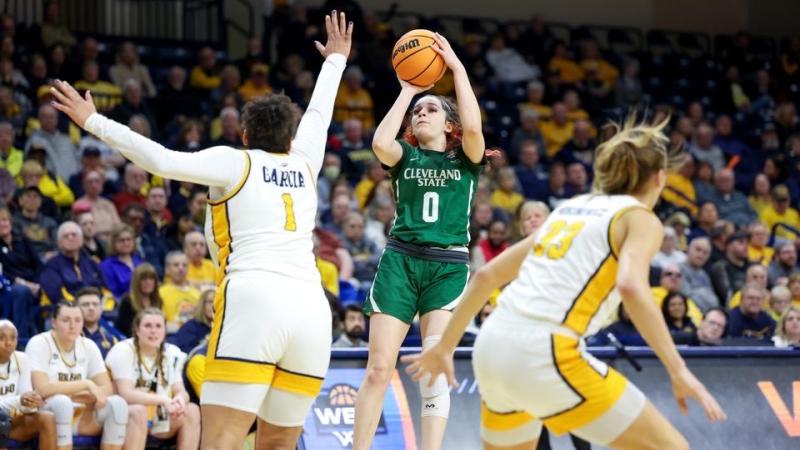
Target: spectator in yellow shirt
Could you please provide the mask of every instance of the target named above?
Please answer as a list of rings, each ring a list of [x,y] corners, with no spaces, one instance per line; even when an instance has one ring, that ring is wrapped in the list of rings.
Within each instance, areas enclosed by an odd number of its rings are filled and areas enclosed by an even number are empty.
[[[205,285],[214,285],[216,280],[216,268],[212,260],[206,258],[207,250],[205,238],[203,234],[197,231],[192,231],[184,235],[183,250],[188,259],[187,280],[192,286],[199,289]]]
[[[771,288],[769,295],[768,308],[766,308],[766,312],[777,322],[783,314],[792,304],[792,295],[790,289],[786,286],[782,285],[778,285]]]
[[[323,288],[338,298],[339,294],[339,272],[336,264],[327,260],[323,259],[319,256],[319,239],[316,234],[312,234],[313,250],[316,260],[316,265],[321,277]]]
[[[683,165],[677,171],[668,173],[667,178],[666,185],[661,194],[661,200],[689,213],[692,217],[696,217],[699,211],[697,204],[697,198],[692,179],[694,171],[694,163],[691,155],[687,154]]]
[[[343,75],[343,81],[339,88],[335,102],[333,119],[337,122],[342,123],[347,120],[353,118],[361,121],[364,129],[368,131],[373,129],[375,125],[373,100],[370,94],[363,86],[364,76],[362,70],[357,66],[350,66],[345,71]]]
[[[199,54],[199,64],[193,67],[190,76],[190,86],[201,91],[208,92],[218,87],[221,82],[220,69],[217,65],[215,53],[211,47],[203,47]]]
[[[367,168],[363,177],[356,186],[353,192],[353,194],[358,204],[359,210],[363,210],[365,207],[370,194],[378,183],[379,183],[387,178],[387,173],[383,168],[380,162],[376,158],[372,157],[367,166]]]
[[[567,106],[560,102],[553,105],[552,111],[553,115],[552,120],[541,124],[540,128],[541,132],[545,139],[548,158],[553,158],[573,136],[574,123],[568,120],[568,111]]]
[[[754,264],[747,268],[745,276],[745,281],[742,288],[733,294],[727,306],[728,309],[732,309],[737,308],[741,304],[742,292],[745,286],[752,284],[758,285],[765,290],[767,289],[768,281],[768,276],[767,269],[765,266],[758,264]],[[765,300],[764,309],[768,306]]]
[[[0,122],[0,168],[6,169],[10,173],[12,177],[17,177],[22,169],[24,154],[21,150],[16,148],[13,144],[15,132],[12,124],[8,122]]]
[[[774,249],[768,246],[769,232],[764,224],[756,222],[750,225],[749,231],[748,260],[752,263],[760,264],[767,267],[770,263],[774,255]]]
[[[588,40],[583,42],[583,58],[580,65],[584,72],[591,70],[595,71],[598,79],[602,81],[608,89],[611,89],[619,77],[619,70],[600,55],[598,43],[592,40]]]
[[[785,185],[778,185],[772,189],[772,204],[768,207],[764,209],[760,215],[760,219],[776,237],[783,238],[792,241],[799,237],[796,233],[782,227],[774,228],[776,224],[781,224],[800,229],[800,215],[796,209],[790,206],[791,202],[789,191]]]
[[[659,308],[670,292],[682,292],[683,280],[681,271],[678,265],[669,263],[663,266],[660,278],[660,285],[651,288],[651,291]],[[702,312],[692,299],[687,298],[688,315],[696,326],[702,321]]]
[[[186,322],[193,317],[194,311],[200,300],[200,291],[191,285],[187,279],[188,263],[187,255],[180,251],[172,251],[166,255],[165,276],[165,282],[159,289],[159,294],[162,300],[162,306],[167,322],[167,329],[169,333],[174,333]]]
[[[590,121],[590,116],[581,106],[579,94],[574,90],[569,90],[564,93],[563,102],[567,108],[568,112],[568,120],[573,123],[578,120],[583,120]],[[593,136],[595,133],[593,130]]]
[[[771,205],[772,201],[770,190],[770,182],[768,177],[763,173],[759,173],[755,178],[752,194],[748,198],[749,203],[758,216],[760,217],[763,212]]]
[[[239,89],[239,94],[244,102],[248,102],[254,98],[268,94],[272,92],[272,88],[269,84],[267,78],[269,72],[269,68],[266,64],[260,63],[256,63],[251,67],[250,76]]]
[[[515,215],[520,204],[524,202],[524,198],[519,192],[518,181],[515,173],[513,167],[504,167],[498,171],[497,177],[498,185],[491,195],[491,202],[493,207],[500,208],[508,212],[510,216]]]
[[[54,173],[46,171],[40,159],[35,158],[36,154],[31,152],[28,158],[23,164],[19,174],[19,179],[18,186],[23,187],[34,186],[38,187],[42,195],[53,200],[58,207],[69,207],[74,203],[75,199],[74,194],[67,184],[59,177]]]
[[[105,81],[99,79],[99,64],[95,61],[91,60],[85,62],[82,69],[83,78],[75,83],[75,88],[81,91],[90,91],[98,112],[105,113],[109,112],[115,107],[122,102],[122,90],[117,86],[109,82]]]
[[[521,112],[528,110],[534,110],[538,115],[540,121],[549,121],[552,117],[552,111],[551,107],[544,104],[543,102],[545,91],[545,87],[543,83],[537,80],[533,80],[528,83],[527,88],[527,101],[521,104],[520,107]]]
[[[573,86],[577,85],[584,77],[583,69],[574,60],[567,47],[562,41],[554,45],[553,56],[548,64],[548,71],[552,74],[551,81],[556,81],[556,84],[572,85]]]

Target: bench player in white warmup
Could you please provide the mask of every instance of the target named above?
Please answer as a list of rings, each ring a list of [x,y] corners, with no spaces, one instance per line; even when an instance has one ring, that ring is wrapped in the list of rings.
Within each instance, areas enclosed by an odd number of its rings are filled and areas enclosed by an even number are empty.
[[[321,168],[336,93],[351,45],[352,23],[347,23],[344,13],[334,12],[325,18],[327,44],[314,43],[325,59],[306,112],[298,123],[298,109],[286,95],[269,95],[252,100],[244,107],[242,140],[248,150],[220,146],[193,153],[174,152],[97,113],[88,91],[83,99],[69,84],[58,81],[52,90],[56,98],[55,107],[145,170],[167,178],[210,185],[206,235],[218,265],[214,323],[209,340],[205,379],[202,390],[202,449],[240,449],[253,420],[258,417],[257,448],[294,448],[307,413],[322,384],[329,363],[331,340],[331,316],[312,251],[312,236],[317,208],[316,180]]]
[[[699,401],[710,421],[724,420],[725,415],[715,400],[688,369],[674,345],[661,314],[653,300],[648,281],[649,263],[662,244],[663,226],[652,211],[666,182],[666,170],[678,160],[668,148],[669,139],[661,132],[667,121],[655,126],[636,124],[631,117],[617,134],[597,148],[594,193],[569,199],[556,209],[538,231],[492,260],[471,279],[460,305],[456,309],[439,344],[420,355],[404,357],[415,380],[429,373],[433,379],[443,372],[454,383],[452,353],[465,328],[495,288],[508,284],[498,300],[499,306],[483,325],[474,347],[473,366],[483,402],[481,435],[486,449],[534,449],[543,424],[556,434],[569,432],[591,442],[619,449],[688,449],[686,440],[625,377],[585,351],[583,338],[595,333],[618,306],[621,298],[636,327],[666,367],[680,408],[685,413],[687,396]]]

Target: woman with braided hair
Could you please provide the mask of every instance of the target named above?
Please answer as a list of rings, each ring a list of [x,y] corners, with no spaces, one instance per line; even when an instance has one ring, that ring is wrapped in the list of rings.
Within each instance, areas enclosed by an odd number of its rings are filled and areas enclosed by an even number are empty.
[[[200,411],[197,405],[189,402],[189,397],[184,387],[181,374],[186,355],[175,346],[165,342],[166,332],[166,321],[162,312],[154,308],[145,308],[136,315],[132,326],[133,337],[118,343],[111,350],[106,359],[106,364],[111,372],[115,388],[128,403],[131,409],[146,409],[148,433],[154,437],[166,439],[176,436],[179,450],[197,449],[199,445],[200,429]],[[142,433],[141,442],[131,444],[130,448],[145,448],[146,435]]]

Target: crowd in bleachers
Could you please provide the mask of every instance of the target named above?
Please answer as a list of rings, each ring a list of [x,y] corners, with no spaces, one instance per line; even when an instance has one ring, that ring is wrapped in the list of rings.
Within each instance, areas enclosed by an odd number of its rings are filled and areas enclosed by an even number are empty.
[[[662,250],[653,262],[653,291],[678,342],[722,343],[723,336],[766,344],[799,345],[800,274],[796,257],[800,233],[800,124],[795,107],[800,99],[800,39],[793,39],[771,58],[754,49],[749,34],[739,33],[724,51],[696,54],[651,49],[625,51],[603,46],[589,34],[573,33],[573,40],[559,40],[540,16],[527,22],[508,24],[490,33],[477,21],[465,20],[458,36],[451,36],[471,77],[484,114],[486,142],[502,151],[483,172],[472,210],[472,268],[477,269],[526,233],[523,229],[535,214],[541,219],[563,200],[591,190],[593,148],[612,131],[608,119],[620,120],[633,106],[647,111],[654,121],[669,115],[671,143],[687,150],[681,171],[671,174],[657,212],[667,226]],[[320,34],[318,13],[297,2],[273,13],[268,34],[248,40],[245,57],[236,60],[210,47],[199,48],[193,61],[189,51],[158,53],[156,48],[98,36],[76,36],[60,20],[57,2],[48,5],[44,23],[26,27],[7,15],[0,20],[0,210],[0,259],[4,275],[3,316],[13,319],[23,339],[48,328],[52,304],[74,300],[79,289],[93,285],[104,292],[102,325],[122,337],[128,335],[134,315],[147,306],[163,309],[171,339],[186,352],[206,338],[210,313],[196,313],[206,292],[213,292],[214,268],[203,238],[206,187],[165,179],[149,174],[91,135],[85,134],[50,105],[49,80],[62,79],[91,92],[100,112],[178,151],[192,152],[214,145],[241,146],[238,111],[249,98],[282,90],[302,107],[308,103],[319,61],[311,41]],[[381,17],[347,2],[357,26],[356,41],[339,89],[323,169],[318,183],[319,211],[315,242],[319,268],[334,311],[335,339],[362,345],[366,326],[353,316],[368,290],[395,214],[392,190],[385,171],[371,153],[371,133],[399,87],[388,61],[397,34],[415,27],[437,27],[437,20]],[[453,95],[453,78],[447,73],[432,92]],[[634,331],[623,310],[610,329]],[[714,339],[707,338],[709,322],[725,325]]]

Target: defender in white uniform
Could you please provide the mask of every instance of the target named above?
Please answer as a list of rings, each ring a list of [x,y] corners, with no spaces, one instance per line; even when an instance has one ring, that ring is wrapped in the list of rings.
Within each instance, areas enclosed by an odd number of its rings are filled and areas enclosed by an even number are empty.
[[[25,441],[38,437],[40,450],[53,449],[56,445],[56,426],[55,417],[51,412],[40,410],[44,403],[42,397],[32,389],[30,367],[26,354],[15,350],[17,346],[17,329],[11,321],[3,319],[0,323],[0,409],[11,421],[6,437],[19,441]]]
[[[616,135],[598,147],[595,165],[595,194],[576,197],[560,205],[537,232],[496,257],[473,277],[445,332],[440,345],[421,354],[405,358],[415,378],[446,373],[453,382],[452,352],[470,319],[477,313],[493,289],[509,283],[498,300],[499,306],[483,325],[474,349],[473,364],[482,397],[482,436],[485,449],[534,449],[543,424],[557,434],[568,432],[592,442],[619,449],[685,449],[689,444],[644,397],[642,393],[620,374],[585,351],[583,338],[596,332],[622,299],[637,328],[668,370],[678,402],[684,412],[686,396],[700,401],[710,421],[722,420],[726,417],[714,399],[686,367],[675,347],[648,285],[649,262],[661,246],[663,227],[652,211],[666,182],[666,170],[677,158],[667,150],[668,139],[661,131],[667,122],[655,126],[637,125],[630,118]]]
[[[56,108],[68,114],[77,123],[150,172],[168,178],[210,185],[207,237],[218,265],[218,290],[201,401],[203,408],[203,447],[239,448],[256,414],[262,427],[272,427],[259,434],[262,446],[290,445],[298,439],[304,419],[320,388],[329,363],[331,339],[330,312],[312,252],[311,237],[316,214],[317,196],[314,184],[321,168],[336,93],[351,45],[352,23],[348,24],[343,14],[333,13],[326,17],[327,45],[315,44],[325,59],[306,112],[296,126],[296,106],[284,95],[272,95],[252,100],[243,108],[243,142],[251,151],[219,146],[191,154],[171,151],[96,113],[89,94],[84,99],[66,83],[59,82],[52,91],[57,98]]]

